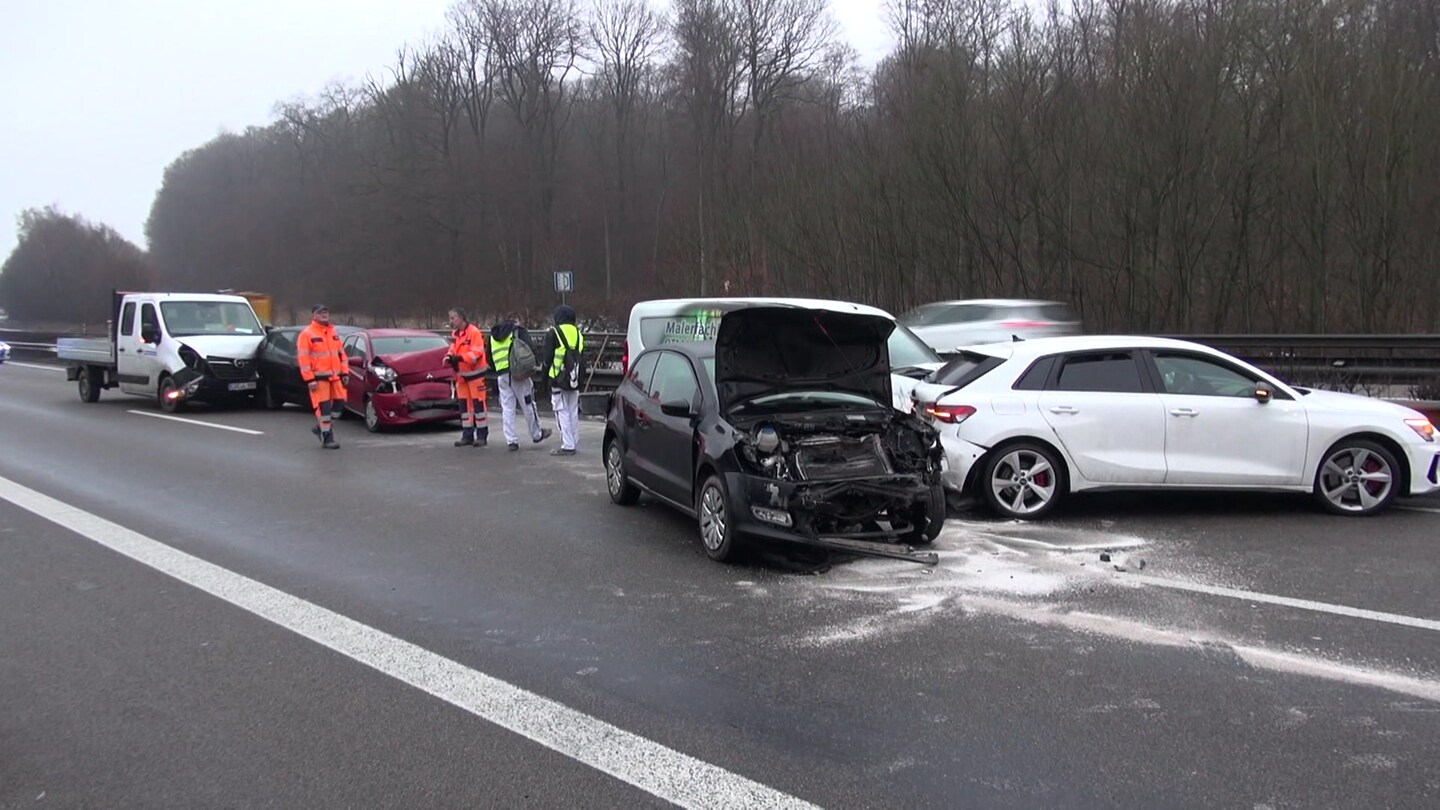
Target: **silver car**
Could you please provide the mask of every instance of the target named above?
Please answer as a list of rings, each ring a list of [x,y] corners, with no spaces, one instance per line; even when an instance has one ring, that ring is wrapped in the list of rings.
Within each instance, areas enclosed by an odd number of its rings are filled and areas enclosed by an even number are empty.
[[[1024,339],[1081,334],[1081,322],[1067,305],[1056,301],[1013,299],[971,299],[929,303],[906,312],[897,319],[939,353],[948,355],[965,346]]]

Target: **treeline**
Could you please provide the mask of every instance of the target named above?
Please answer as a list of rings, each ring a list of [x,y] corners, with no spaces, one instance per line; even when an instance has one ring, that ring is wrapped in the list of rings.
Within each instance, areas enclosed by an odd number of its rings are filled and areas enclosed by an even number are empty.
[[[823,0],[677,0],[666,14],[642,0],[460,0],[432,40],[403,47],[386,76],[278,107],[274,124],[222,137],[182,156],[169,168],[147,225],[151,258],[164,285],[262,289],[293,305],[324,298],[333,308],[394,317],[438,312],[456,302],[484,310],[549,307],[553,270],[573,269],[581,311],[621,313],[636,299],[668,295],[802,293],[864,300],[897,310],[938,297],[1045,296],[1074,303],[1090,328],[1156,331],[1438,331],[1440,315],[1440,0],[1076,0],[1036,13],[1019,0],[896,0],[888,13],[899,46],[872,70],[862,69]]]
[[[13,315],[31,321],[102,324],[110,317],[111,291],[115,289],[151,289],[158,281],[143,252],[110,228],[51,208],[26,210],[18,217],[18,244],[0,268],[0,305]]]

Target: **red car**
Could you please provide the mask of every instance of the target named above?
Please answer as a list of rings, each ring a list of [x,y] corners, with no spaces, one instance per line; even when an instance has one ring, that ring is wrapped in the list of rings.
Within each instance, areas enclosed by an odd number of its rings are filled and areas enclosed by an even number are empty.
[[[367,329],[346,335],[343,344],[350,366],[346,383],[347,395],[346,410],[361,415],[369,431],[376,432],[387,428],[436,421],[459,420],[462,408],[455,395],[454,370],[443,362],[450,343],[448,338],[431,331],[407,329]]]

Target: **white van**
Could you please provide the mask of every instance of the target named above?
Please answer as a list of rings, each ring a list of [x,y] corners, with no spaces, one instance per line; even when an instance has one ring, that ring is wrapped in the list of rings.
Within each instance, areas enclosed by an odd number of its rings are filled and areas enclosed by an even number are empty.
[[[650,347],[666,343],[714,340],[724,314],[735,309],[768,305],[791,306],[881,316],[897,324],[888,341],[892,374],[894,407],[907,412],[912,409],[911,393],[920,378],[943,365],[943,360],[924,342],[887,312],[875,307],[837,300],[790,298],[735,297],[650,300],[635,304],[630,314],[624,348],[623,367],[628,372],[629,359]]]

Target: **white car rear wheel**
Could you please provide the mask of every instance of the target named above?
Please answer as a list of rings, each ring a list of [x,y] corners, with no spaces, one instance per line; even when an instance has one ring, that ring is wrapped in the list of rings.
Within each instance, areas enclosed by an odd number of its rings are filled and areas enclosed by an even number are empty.
[[[1063,463],[1055,452],[1037,442],[1023,441],[1001,447],[991,453],[981,472],[978,483],[982,496],[993,510],[1004,517],[1015,519],[1036,519],[1048,514],[1063,497],[1065,480]]]

